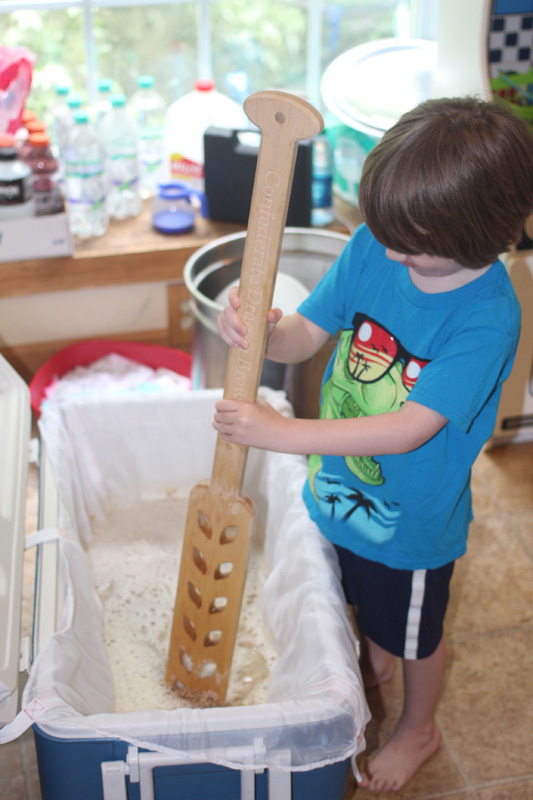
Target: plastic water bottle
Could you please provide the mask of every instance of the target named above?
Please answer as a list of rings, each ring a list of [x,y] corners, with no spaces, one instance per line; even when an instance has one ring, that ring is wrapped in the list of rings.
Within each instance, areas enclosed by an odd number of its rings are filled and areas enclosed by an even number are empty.
[[[330,224],[334,218],[332,190],[333,176],[333,152],[330,144],[325,134],[320,134],[313,142],[312,171],[312,209],[311,218],[313,226],[324,226]]]
[[[137,124],[126,110],[126,99],[124,95],[112,95],[111,101],[112,105],[111,111],[105,115],[100,124],[99,131],[104,146],[109,189],[107,204],[110,215],[118,220],[137,215],[141,212],[142,202],[140,194],[139,169],[139,152]]]
[[[58,168],[57,180],[62,194],[66,195],[65,180],[64,150],[69,137],[75,124],[74,117],[75,113],[83,108],[83,102],[81,97],[77,96],[70,96],[67,100],[67,112],[62,120],[62,130],[63,142],[60,148],[52,148],[52,152],[55,156],[57,162]]]
[[[105,235],[109,222],[109,213],[107,207],[107,179],[105,169],[105,155],[102,143],[86,111],[75,112],[75,125],[68,137],[64,150],[65,184],[66,203],[70,226],[73,233],[83,238]]]
[[[94,124],[98,127],[102,119],[111,109],[111,100],[112,82],[108,79],[99,79],[97,87],[97,98],[94,107],[93,118]]]
[[[61,161],[63,157],[63,153],[66,142],[75,124],[75,114],[82,109],[84,104],[82,98],[79,96],[73,96],[68,98],[67,103],[67,112],[64,117],[62,122],[63,128],[63,144],[58,154],[58,160]]]
[[[75,113],[83,108],[83,99],[79,96],[73,96],[69,97],[67,101],[68,113],[65,117],[65,142],[72,129],[74,125],[74,117]]]
[[[140,191],[143,198],[153,196],[157,190],[157,185],[165,180],[166,176],[164,169],[164,135],[165,121],[167,108],[164,100],[154,87],[155,80],[151,75],[139,76],[137,83],[138,89],[131,97],[126,107],[128,111],[137,124],[139,133]]]
[[[68,96],[70,91],[70,87],[66,85],[57,85],[55,88],[55,101],[45,118],[46,125],[50,134],[52,147],[53,151],[56,156],[60,153],[64,147],[68,133],[67,127],[70,114],[68,106]]]

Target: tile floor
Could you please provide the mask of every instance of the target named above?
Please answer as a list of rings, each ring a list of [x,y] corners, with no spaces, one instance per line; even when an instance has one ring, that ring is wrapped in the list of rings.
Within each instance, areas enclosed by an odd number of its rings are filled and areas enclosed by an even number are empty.
[[[429,800],[434,797],[455,800],[533,800],[533,443],[495,448],[480,454],[473,471],[474,509],[476,518],[471,527],[468,553],[458,562],[452,582],[452,598],[445,631],[449,662],[437,718],[443,742],[437,754],[427,762],[403,791],[387,795],[403,800]],[[0,800],[41,800],[31,732],[16,742],[0,746]],[[373,718],[366,731],[369,753],[390,734],[400,709],[402,696],[400,669],[390,683],[368,693]],[[31,555],[26,560],[24,576],[23,634],[29,634],[33,588],[33,565]],[[35,530],[37,507],[37,472],[30,468],[27,511],[27,532]],[[386,797],[357,788],[351,777],[344,800]]]

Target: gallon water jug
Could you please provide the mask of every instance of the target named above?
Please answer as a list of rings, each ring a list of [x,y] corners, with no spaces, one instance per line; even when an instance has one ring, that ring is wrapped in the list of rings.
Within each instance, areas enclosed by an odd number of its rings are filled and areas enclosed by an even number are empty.
[[[240,129],[250,127],[248,119],[239,105],[234,101],[217,91],[212,80],[197,80],[193,91],[185,95],[173,103],[168,109],[165,126],[165,161],[168,180],[188,181],[198,191],[204,191],[204,132],[209,127]]]

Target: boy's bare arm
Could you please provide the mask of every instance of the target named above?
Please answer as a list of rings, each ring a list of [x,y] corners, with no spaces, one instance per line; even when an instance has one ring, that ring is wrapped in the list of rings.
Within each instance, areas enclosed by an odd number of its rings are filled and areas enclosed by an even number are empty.
[[[374,456],[405,453],[415,449],[436,435],[447,422],[446,418],[434,410],[413,401],[408,401],[397,411],[360,418],[323,420],[286,418],[273,409],[270,405],[260,400],[255,405],[231,400],[221,400],[216,405],[216,412],[213,425],[222,437],[228,441],[264,449],[290,453],[350,456]]]
[[[266,357],[274,361],[285,363],[299,363],[311,357],[317,353],[330,337],[329,333],[300,314],[296,312],[282,319],[276,324],[269,337],[266,352]]]
[[[329,337],[328,332],[296,312],[284,318],[279,308],[269,310],[268,317],[270,333],[267,345],[266,355],[269,359],[283,363],[298,363],[311,357],[323,346]],[[241,319],[239,315],[240,301],[237,288],[233,287],[229,294],[229,302],[217,319],[218,332],[223,340],[231,347],[247,348],[248,344],[246,336],[247,332],[246,324]]]

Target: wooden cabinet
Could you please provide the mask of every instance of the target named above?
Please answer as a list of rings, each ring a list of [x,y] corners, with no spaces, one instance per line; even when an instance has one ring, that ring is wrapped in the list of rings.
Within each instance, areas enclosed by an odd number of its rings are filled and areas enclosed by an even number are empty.
[[[178,347],[190,351],[192,321],[188,308],[188,294],[183,279],[183,270],[188,258],[199,248],[216,238],[242,230],[241,226],[198,219],[195,230],[186,235],[164,236],[154,231],[151,225],[150,205],[147,201],[139,217],[119,222],[113,221],[104,237],[77,243],[73,256],[58,258],[0,263],[0,299],[15,298],[107,287],[125,287],[148,282],[165,284],[168,322],[166,328],[132,332],[127,330],[107,336],[104,330],[101,335],[107,338],[127,338]],[[74,323],[69,338],[19,344],[7,342],[2,330],[2,320],[0,314],[0,351],[27,381],[48,358],[61,348],[79,339]]]

